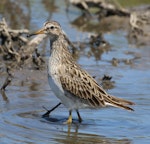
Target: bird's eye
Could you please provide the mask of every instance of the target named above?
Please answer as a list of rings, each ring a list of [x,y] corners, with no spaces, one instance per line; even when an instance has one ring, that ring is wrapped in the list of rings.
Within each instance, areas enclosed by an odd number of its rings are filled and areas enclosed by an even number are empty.
[[[54,29],[54,26],[51,26],[50,29]]]

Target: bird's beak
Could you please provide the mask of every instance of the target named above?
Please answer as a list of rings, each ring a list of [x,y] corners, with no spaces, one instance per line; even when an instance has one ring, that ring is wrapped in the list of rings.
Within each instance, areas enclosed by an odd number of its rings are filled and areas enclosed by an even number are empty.
[[[44,29],[41,29],[36,32],[30,33],[32,34],[27,35],[27,37],[29,37],[40,34],[45,34],[44,30],[45,31]]]

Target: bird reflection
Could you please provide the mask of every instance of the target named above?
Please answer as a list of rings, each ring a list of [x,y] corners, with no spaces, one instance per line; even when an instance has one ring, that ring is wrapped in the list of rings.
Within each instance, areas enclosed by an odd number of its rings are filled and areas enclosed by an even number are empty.
[[[84,144],[88,143],[95,144],[109,144],[113,143],[118,144],[130,144],[132,143],[131,140],[127,139],[120,139],[110,138],[103,136],[94,134],[90,134],[90,130],[86,133],[87,132],[80,133],[82,132],[79,132],[81,126],[84,126],[80,124],[71,124],[73,125],[68,125],[67,130],[62,132],[60,133],[62,134],[57,134],[55,137],[55,141],[57,141],[59,143],[64,144],[68,143],[69,144],[82,144],[80,143]]]

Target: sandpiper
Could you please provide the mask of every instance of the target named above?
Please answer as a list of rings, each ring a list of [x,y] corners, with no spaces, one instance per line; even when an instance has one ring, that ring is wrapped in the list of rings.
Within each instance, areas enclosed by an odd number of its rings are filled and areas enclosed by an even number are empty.
[[[57,104],[59,105],[62,103],[64,106],[68,108],[69,112],[69,116],[67,121],[65,122],[69,124],[72,123],[72,110],[75,110],[77,113],[79,122],[83,121],[82,120],[78,110],[80,109],[87,108],[105,108],[103,107],[111,106],[125,109],[126,110],[132,111],[134,110],[126,105],[133,105],[134,103],[130,101],[122,99],[123,98],[118,98],[109,94],[100,86],[98,84],[95,79],[79,66],[73,58],[68,48],[70,44],[69,40],[62,29],[59,23],[55,21],[48,21],[44,24],[43,28],[38,31],[34,33],[30,34],[30,36],[35,35],[41,34],[45,34],[49,37],[50,41],[50,56],[48,62],[48,78],[49,84],[52,90],[56,96],[60,99],[61,103]]]

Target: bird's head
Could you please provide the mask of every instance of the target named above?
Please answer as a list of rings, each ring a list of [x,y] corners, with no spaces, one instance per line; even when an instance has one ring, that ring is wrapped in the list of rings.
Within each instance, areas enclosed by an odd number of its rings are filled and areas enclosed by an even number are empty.
[[[49,22],[45,22],[43,28],[35,32],[28,35],[29,37],[35,35],[41,34],[45,34],[51,37],[52,38],[57,37],[62,34],[64,34],[63,30],[61,28],[60,24],[58,22],[54,21],[47,21]]]

